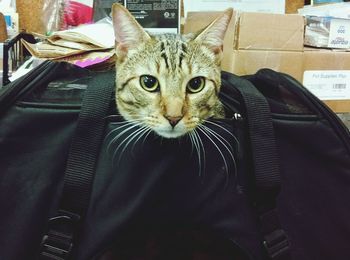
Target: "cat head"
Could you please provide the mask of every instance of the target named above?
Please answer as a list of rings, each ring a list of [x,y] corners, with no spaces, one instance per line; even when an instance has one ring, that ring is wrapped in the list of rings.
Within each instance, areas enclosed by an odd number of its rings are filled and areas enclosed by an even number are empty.
[[[159,135],[168,138],[176,138],[190,132],[210,117],[224,117],[223,107],[217,96],[221,85],[220,66],[224,36],[232,14],[232,9],[228,9],[207,27],[198,33],[185,35],[168,34],[152,35],[146,32],[130,13],[121,4],[113,4],[112,13],[116,42],[116,54],[117,58],[116,67],[117,74],[116,87],[116,101],[119,112],[125,119],[153,130]]]

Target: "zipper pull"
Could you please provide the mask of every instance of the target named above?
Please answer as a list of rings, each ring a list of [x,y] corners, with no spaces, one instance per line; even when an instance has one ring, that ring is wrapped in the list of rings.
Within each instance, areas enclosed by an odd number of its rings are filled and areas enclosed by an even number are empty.
[[[240,115],[242,114],[236,113],[235,112],[232,118],[237,121],[242,121],[243,119],[244,118]]]

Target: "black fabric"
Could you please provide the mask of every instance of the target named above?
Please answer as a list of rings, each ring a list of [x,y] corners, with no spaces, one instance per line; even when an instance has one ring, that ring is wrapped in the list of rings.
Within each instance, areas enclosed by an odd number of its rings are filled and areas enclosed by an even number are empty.
[[[132,248],[141,248],[149,235],[160,236],[164,245],[181,253],[182,244],[171,245],[182,234],[176,233],[171,241],[162,236],[164,232],[170,234],[179,230],[189,234],[211,234],[214,239],[209,244],[224,251],[239,259],[266,259],[262,233],[259,224],[261,220],[253,204],[255,191],[255,178],[250,140],[246,121],[247,115],[241,96],[235,86],[238,76],[223,72],[220,97],[226,108],[227,118],[213,121],[205,125],[223,137],[222,143],[213,137],[214,143],[201,132],[206,158],[205,171],[200,171],[198,165],[198,154],[193,152],[189,138],[174,140],[162,139],[151,133],[146,138],[135,136],[133,129],[126,129],[122,119],[113,110],[106,120],[106,129],[97,161],[91,196],[86,215],[79,229],[80,235],[74,247],[72,260],[98,259],[120,253],[133,253]],[[17,92],[25,79],[21,79],[2,91],[0,97],[1,114],[0,119],[0,193],[0,259],[35,259],[43,237],[46,233],[48,220],[56,216],[59,208],[69,150],[81,107],[81,100],[92,77],[99,77],[99,73],[92,73],[66,64],[54,65],[50,63],[26,76],[37,82],[29,88],[30,82],[22,85],[27,91]],[[270,106],[281,173],[281,190],[277,198],[276,212],[282,227],[289,239],[291,248],[290,256],[293,260],[320,259],[349,259],[348,240],[350,229],[350,211],[347,201],[350,196],[350,165],[349,132],[323,104],[306,90],[287,76],[269,70],[265,70],[246,78],[265,96]],[[43,82],[33,74],[44,76],[50,71],[51,77]],[[271,235],[270,240],[278,239],[282,235],[278,232]],[[227,174],[223,157],[226,161],[229,169]],[[188,241],[195,235],[186,235]],[[234,155],[235,163],[231,158],[230,151]],[[222,248],[217,247],[218,243],[226,246]]]
[[[250,81],[238,78],[231,83],[236,86],[242,96],[246,111],[246,118],[252,154],[252,161],[254,166],[255,180],[255,201],[260,220],[261,230],[264,237],[264,244],[268,257],[272,259],[289,259],[289,243],[288,238],[281,226],[276,209],[276,200],[280,190],[280,169],[274,132],[270,108],[266,99],[254,86]]]
[[[34,92],[40,90],[40,88],[46,88],[48,84],[56,79],[66,79],[72,78],[77,79],[85,77],[89,77],[87,71],[82,69],[78,68],[71,69],[72,65],[65,63],[60,63],[45,61],[36,68],[36,69],[27,74],[16,81],[7,85],[0,89],[0,99],[1,109],[0,113],[5,112],[16,102],[25,96],[30,95]],[[67,104],[64,105],[67,107]]]
[[[107,149],[113,138],[122,133],[124,129],[117,129],[121,121],[111,122],[106,136],[110,133],[103,146],[106,152],[101,153],[92,195],[93,202],[90,206],[79,247],[77,259],[87,259],[92,258],[91,252],[96,251],[102,253],[110,248],[122,247],[124,235],[130,234],[136,239],[153,230],[157,231],[181,228],[186,229],[191,227],[195,229],[209,231],[232,241],[232,246],[237,245],[249,256],[245,259],[260,259],[260,245],[254,217],[252,210],[247,204],[247,195],[244,189],[245,183],[245,176],[240,176],[238,181],[233,172],[226,174],[221,156],[213,156],[218,152],[208,139],[203,139],[207,157],[206,174],[200,175],[197,160],[188,139],[176,140],[170,140],[162,139],[152,134],[138,145],[131,145],[120,155],[113,159],[113,154],[120,144],[116,141]],[[234,138],[224,130],[220,130],[220,134],[234,145]],[[231,120],[221,121],[223,127],[228,130],[233,131]],[[128,130],[119,137],[121,141],[131,136],[132,131]],[[95,249],[90,252],[82,250],[89,246]],[[104,237],[97,242],[95,237]],[[120,161],[113,165],[112,161]],[[92,223],[100,223],[99,227]],[[93,232],[95,236],[88,236]]]
[[[72,81],[78,84],[83,77],[83,83],[88,75],[86,71],[64,63],[45,62],[31,73],[1,89],[1,112],[4,116],[1,121],[0,154],[0,167],[1,171],[0,182],[0,201],[3,208],[1,230],[7,236],[0,238],[2,244],[0,248],[1,258],[8,259],[27,259],[36,255],[40,246],[40,236],[42,237],[46,228],[50,212],[50,208],[55,205],[59,195],[69,147],[80,106],[76,106],[76,98],[81,102],[80,97],[69,98],[72,89],[65,89],[63,97],[63,89],[59,88],[60,98],[65,100],[65,104],[46,102],[37,102],[40,98],[40,94],[47,88],[48,84],[60,78],[67,80],[73,75]]]
[[[277,202],[277,209],[282,227],[286,232],[291,244],[291,259],[348,259],[350,254],[346,251],[347,239],[350,229],[350,223],[345,220],[350,218],[350,207],[345,206],[345,198],[349,196],[350,174],[350,136],[349,131],[339,119],[321,101],[316,98],[299,83],[290,77],[271,70],[263,70],[254,75],[247,77],[269,100],[275,100],[274,105],[270,102],[281,170],[281,190]]]
[[[253,158],[255,177],[255,182],[257,190],[257,197],[271,196],[274,199],[277,195],[280,189],[280,178],[279,161],[277,155],[276,144],[270,108],[265,98],[249,81],[239,78],[232,82],[240,92],[243,98],[244,104],[246,108],[246,117]]]
[[[65,175],[64,184],[62,195],[63,196],[60,208],[67,211],[77,214],[83,217],[88,206],[91,192],[91,187],[95,170],[95,166],[100,149],[101,143],[103,139],[103,134],[105,126],[105,119],[110,110],[110,102],[114,92],[115,80],[115,76],[109,73],[105,73],[91,80],[90,84],[85,93],[75,132],[73,138],[68,158]]]
[[[114,93],[115,79],[114,75],[110,73],[101,73],[98,77],[92,78],[84,95],[81,109],[69,152],[64,177],[64,184],[61,196],[60,207],[56,216],[49,220],[48,231],[43,240],[40,255],[40,259],[68,259],[70,252],[74,247],[77,234],[82,221],[85,215],[89,204],[92,184],[95,171],[95,166],[99,153],[105,126],[105,118],[109,114],[112,95]]]

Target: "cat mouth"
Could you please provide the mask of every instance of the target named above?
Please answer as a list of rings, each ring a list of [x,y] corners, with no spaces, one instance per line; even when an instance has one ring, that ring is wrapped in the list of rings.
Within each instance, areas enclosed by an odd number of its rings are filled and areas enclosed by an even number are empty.
[[[182,129],[180,130],[176,128],[170,128],[166,129],[154,129],[155,133],[162,137],[171,139],[174,138],[178,138],[186,134],[188,132]]]
[[[156,134],[162,137],[172,139],[179,138],[186,135],[187,134],[195,129],[197,125],[193,120],[188,122],[184,122],[184,120],[180,120],[176,125],[170,123],[162,122],[163,123],[157,125],[153,125],[151,128]]]

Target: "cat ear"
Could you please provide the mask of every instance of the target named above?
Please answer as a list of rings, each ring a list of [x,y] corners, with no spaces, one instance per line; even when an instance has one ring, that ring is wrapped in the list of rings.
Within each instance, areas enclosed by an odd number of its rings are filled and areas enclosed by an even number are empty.
[[[203,30],[195,37],[195,41],[198,41],[207,46],[215,52],[213,53],[218,53],[222,51],[224,38],[227,29],[231,18],[233,13],[233,10],[234,9],[230,8],[226,10],[217,18]]]
[[[130,49],[136,46],[141,42],[146,41],[150,39],[150,37],[147,33],[137,21],[134,17],[123,5],[119,4],[113,4],[112,9],[112,17],[117,48],[120,51],[126,52]]]

